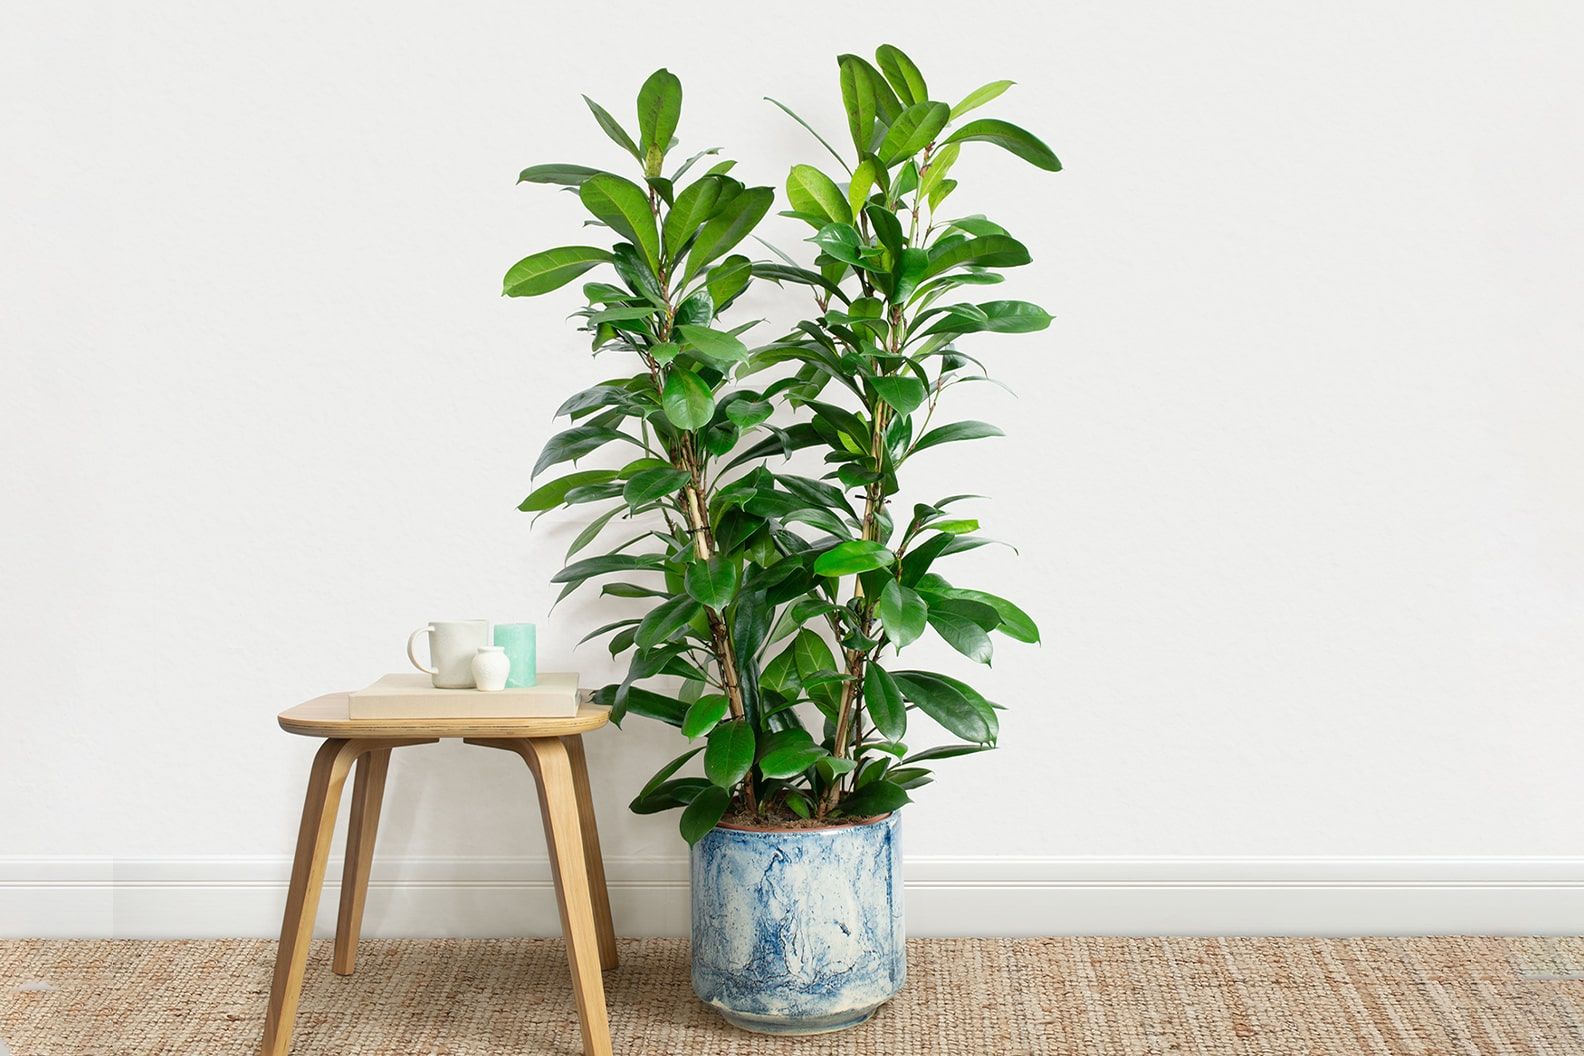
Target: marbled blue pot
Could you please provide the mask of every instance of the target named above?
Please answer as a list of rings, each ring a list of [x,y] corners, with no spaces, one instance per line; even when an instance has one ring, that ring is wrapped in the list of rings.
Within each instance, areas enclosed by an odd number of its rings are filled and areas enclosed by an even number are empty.
[[[839,1030],[863,1022],[900,990],[906,978],[899,813],[864,824],[770,831],[719,827],[706,834],[692,849],[692,982],[697,995],[737,1027],[764,1033],[809,1034]]]

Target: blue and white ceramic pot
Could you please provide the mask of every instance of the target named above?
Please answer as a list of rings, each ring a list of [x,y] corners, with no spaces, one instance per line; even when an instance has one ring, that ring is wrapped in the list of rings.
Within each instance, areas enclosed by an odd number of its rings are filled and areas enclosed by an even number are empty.
[[[692,982],[697,995],[737,1027],[764,1033],[813,1035],[861,1024],[901,989],[906,977],[899,814],[894,813],[864,824],[760,831],[720,825],[692,847]]]

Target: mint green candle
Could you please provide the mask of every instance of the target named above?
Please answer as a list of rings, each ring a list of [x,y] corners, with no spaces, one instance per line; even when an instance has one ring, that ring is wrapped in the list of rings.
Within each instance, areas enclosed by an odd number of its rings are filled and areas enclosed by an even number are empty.
[[[493,644],[503,648],[510,662],[510,669],[506,684],[507,688],[533,687],[537,681],[536,630],[533,623],[495,624],[493,635]]]

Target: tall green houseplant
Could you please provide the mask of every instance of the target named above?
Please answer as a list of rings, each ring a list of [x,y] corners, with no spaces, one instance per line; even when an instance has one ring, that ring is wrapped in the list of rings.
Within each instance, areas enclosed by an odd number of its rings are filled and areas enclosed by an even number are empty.
[[[895,47],[883,46],[872,63],[851,54],[838,59],[840,92],[853,151],[846,155],[815,134],[838,168],[795,165],[787,179],[788,214],[812,228],[813,266],[734,253],[769,209],[774,192],[732,180],[726,162],[683,184],[706,151],[662,176],[680,111],[681,85],[663,69],[639,93],[637,141],[608,113],[590,101],[597,122],[642,170],[642,184],[597,169],[565,164],[532,166],[522,179],[573,186],[595,220],[618,238],[612,247],[567,246],[528,256],[505,277],[508,295],[546,294],[599,265],[611,265],[621,283],[588,282],[581,316],[597,351],[632,354],[637,370],[577,393],[560,408],[574,423],[549,441],[534,473],[620,443],[637,456],[621,467],[578,470],[538,487],[521,505],[527,511],[591,504],[591,517],[555,579],[568,592],[596,577],[622,574],[603,593],[654,602],[647,614],[607,624],[612,655],[631,655],[625,679],[598,692],[618,722],[630,712],[662,720],[703,741],[663,767],[632,802],[640,813],[682,807],[681,829],[692,844],[734,810],[749,824],[773,825],[787,818],[860,819],[896,810],[930,777],[933,761],[994,746],[997,706],[956,676],[902,667],[896,654],[931,631],[974,662],[989,663],[993,632],[1035,643],[1035,623],[1010,600],[945,579],[946,559],[985,543],[976,520],[956,513],[961,494],[919,503],[901,517],[892,511],[904,465],[940,445],[1000,435],[988,422],[938,422],[946,390],[986,376],[961,341],[966,335],[1041,331],[1051,317],[1026,300],[969,300],[965,288],[993,284],[1031,256],[1004,228],[984,216],[945,217],[959,151],[990,143],[1050,172],[1061,166],[1036,136],[1002,120],[964,116],[999,97],[1012,82],[992,81],[953,104],[933,100],[917,66]],[[719,317],[755,278],[809,287],[814,312],[788,335],[752,349]],[[615,517],[642,521],[646,529],[603,556],[575,558]],[[920,752],[906,747],[910,717],[921,712],[958,739]],[[676,776],[702,751],[703,776]]]

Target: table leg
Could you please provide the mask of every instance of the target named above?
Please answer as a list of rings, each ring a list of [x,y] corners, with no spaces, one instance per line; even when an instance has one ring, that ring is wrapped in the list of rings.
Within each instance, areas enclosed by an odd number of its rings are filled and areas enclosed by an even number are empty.
[[[570,754],[561,738],[526,739],[524,755],[535,774],[546,836],[555,877],[559,909],[582,1029],[585,1056],[612,1056],[600,965],[599,943],[582,835],[579,806]]]
[[[561,738],[569,757],[576,795],[585,863],[599,943],[601,968],[606,971],[618,966],[618,953],[594,808],[589,782],[584,747],[580,734]]]
[[[342,880],[332,970],[339,975],[353,975],[382,801],[391,753],[391,748],[370,750],[358,760],[350,811],[349,831]]]
[[[316,755],[309,778],[283,922],[260,1056],[284,1056],[288,1053],[318,903],[342,787],[355,758],[368,747],[367,742],[328,738]]]

